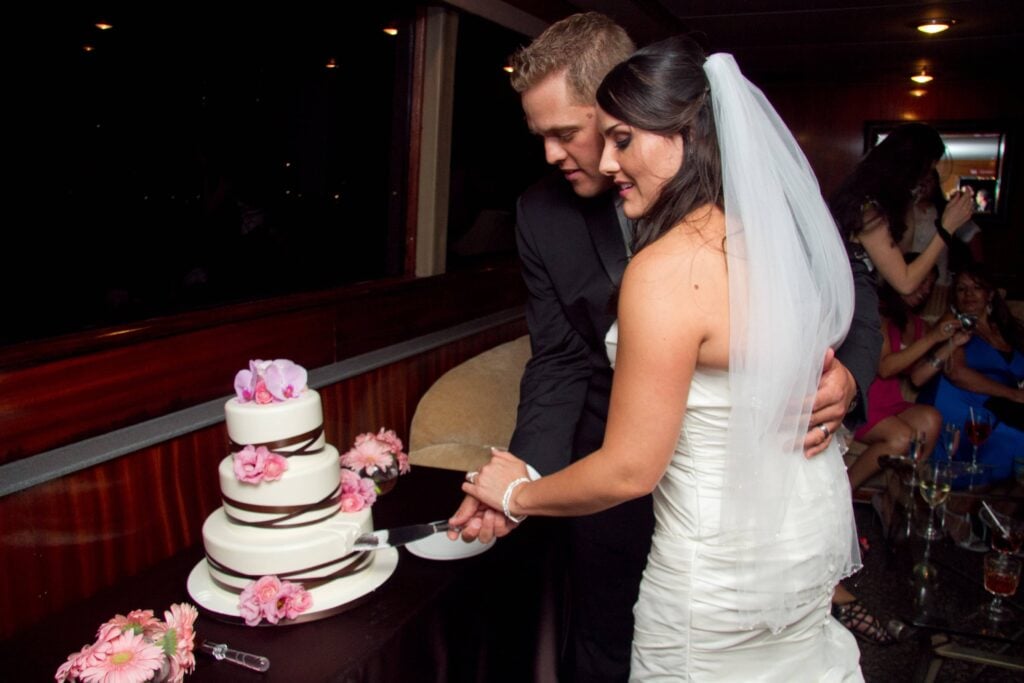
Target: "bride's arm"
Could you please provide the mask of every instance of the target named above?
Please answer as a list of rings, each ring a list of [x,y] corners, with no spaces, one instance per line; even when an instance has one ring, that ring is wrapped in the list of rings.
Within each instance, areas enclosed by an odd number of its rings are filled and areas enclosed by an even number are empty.
[[[728,357],[728,297],[724,255],[719,246],[697,245],[695,236],[680,236],[674,231],[638,254],[626,270],[619,299],[619,339],[607,430],[602,448],[557,473],[516,487],[509,509],[513,515],[571,516],[596,512],[651,492],[667,467],[678,439],[691,379],[698,361],[724,366]],[[501,510],[502,497],[509,482],[522,475],[520,462],[508,456],[498,456],[480,472],[475,485],[465,484],[462,489]]]

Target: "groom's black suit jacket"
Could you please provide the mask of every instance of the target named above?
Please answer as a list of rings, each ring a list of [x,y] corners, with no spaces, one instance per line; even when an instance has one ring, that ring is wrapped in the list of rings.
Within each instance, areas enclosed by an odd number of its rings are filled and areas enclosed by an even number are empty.
[[[560,175],[551,175],[527,190],[519,200],[517,215],[517,237],[524,281],[528,289],[527,317],[533,354],[522,377],[518,419],[509,449],[546,475],[599,448],[605,429],[611,383],[611,371],[603,339],[616,317],[612,298],[627,264],[626,248],[614,204],[614,194],[609,192],[592,199],[581,199]]]
[[[594,199],[581,199],[559,174],[534,184],[518,201],[517,236],[524,280],[529,292],[527,315],[533,352],[522,379],[518,419],[509,449],[546,475],[600,448],[606,426],[612,374],[603,339],[616,317],[613,298],[627,263],[627,251],[611,191]],[[628,677],[633,610],[654,527],[651,497],[647,496],[602,512],[569,520],[565,539],[557,534],[557,544],[568,548],[567,642],[561,654],[561,681],[622,682]],[[533,520],[534,533],[544,533]]]

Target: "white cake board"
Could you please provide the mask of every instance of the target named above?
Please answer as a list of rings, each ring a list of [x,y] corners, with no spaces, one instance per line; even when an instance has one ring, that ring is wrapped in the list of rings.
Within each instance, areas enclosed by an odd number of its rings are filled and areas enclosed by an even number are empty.
[[[312,608],[294,620],[282,619],[277,626],[304,622],[329,617],[344,611],[345,607],[377,589],[394,573],[398,562],[398,551],[392,547],[375,551],[374,560],[368,568],[360,572],[309,590],[313,600]],[[211,578],[205,557],[192,570],[187,580],[187,590],[194,601],[216,617],[233,622],[243,623],[238,606],[239,596],[217,586]]]

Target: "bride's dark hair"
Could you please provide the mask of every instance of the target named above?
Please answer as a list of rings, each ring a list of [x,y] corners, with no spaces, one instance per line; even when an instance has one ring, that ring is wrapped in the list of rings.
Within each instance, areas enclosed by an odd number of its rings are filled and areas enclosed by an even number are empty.
[[[639,223],[634,241],[635,251],[651,243],[699,207],[711,204],[723,208],[721,165],[708,81],[703,68],[706,57],[702,48],[691,37],[680,35],[655,43],[640,50],[610,71],[597,91],[597,102],[604,111],[630,126],[666,136],[681,134],[684,143],[683,162],[674,177],[666,182],[656,200]]]

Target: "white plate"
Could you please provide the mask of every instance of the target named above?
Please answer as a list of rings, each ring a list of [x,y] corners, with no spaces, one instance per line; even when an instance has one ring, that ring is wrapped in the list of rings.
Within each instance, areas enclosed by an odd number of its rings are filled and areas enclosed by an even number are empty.
[[[436,533],[426,538],[408,544],[404,547],[415,556],[431,560],[454,560],[466,558],[478,555],[490,549],[493,545],[494,541],[486,544],[476,541],[468,544],[460,539],[453,541],[449,540],[446,533]]]
[[[333,615],[341,611],[344,605],[370,593],[382,585],[395,571],[398,561],[398,551],[392,547],[376,551],[373,563],[366,569],[354,575],[309,590],[313,601],[312,608],[293,621],[281,621],[281,625],[308,621]],[[192,571],[187,579],[187,589],[191,597],[202,607],[211,612],[227,617],[240,618],[238,606],[238,595],[225,590],[214,584],[210,576],[207,562],[203,558]]]

